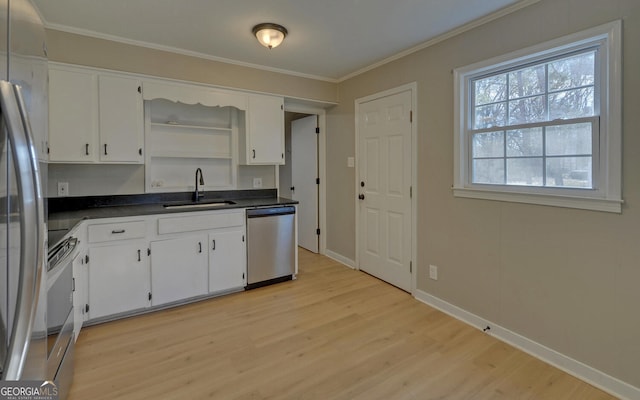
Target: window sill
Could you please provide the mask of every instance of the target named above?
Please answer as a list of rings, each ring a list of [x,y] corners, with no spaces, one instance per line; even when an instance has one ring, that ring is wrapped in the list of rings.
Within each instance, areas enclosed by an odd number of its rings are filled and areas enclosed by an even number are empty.
[[[564,196],[551,195],[534,193],[527,193],[507,192],[482,189],[454,187],[453,192],[455,197],[479,199],[522,203],[588,210],[616,213],[621,213],[623,200]]]

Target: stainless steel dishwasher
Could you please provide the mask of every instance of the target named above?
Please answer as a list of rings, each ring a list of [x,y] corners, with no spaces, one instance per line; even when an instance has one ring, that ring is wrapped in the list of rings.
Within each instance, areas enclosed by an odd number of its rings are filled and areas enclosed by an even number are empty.
[[[262,208],[246,209],[247,223],[247,290],[270,284],[292,279],[295,272],[295,206],[275,206]]]

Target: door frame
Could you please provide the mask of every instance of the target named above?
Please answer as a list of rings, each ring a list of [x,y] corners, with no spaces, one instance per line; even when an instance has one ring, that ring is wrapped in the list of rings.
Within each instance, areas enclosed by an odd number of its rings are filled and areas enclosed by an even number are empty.
[[[318,189],[318,218],[320,233],[318,250],[321,255],[326,255],[326,125],[326,109],[310,105],[291,103],[285,101],[284,110],[286,112],[302,113],[312,115],[317,115],[319,131],[318,142],[318,175],[320,182]]]
[[[411,249],[410,262],[412,263],[411,278],[411,294],[415,296],[417,281],[417,270],[419,265],[417,251],[417,207],[418,191],[417,168],[418,151],[417,148],[418,117],[417,96],[418,87],[417,82],[413,82],[367,96],[355,99],[355,180],[354,185],[355,189],[354,204],[356,229],[355,230],[355,268],[360,271],[360,205],[357,197],[360,179],[359,162],[360,133],[359,118],[361,104],[410,90],[412,103],[411,144],[412,150],[411,155],[412,159],[411,166],[411,185],[412,189],[411,204]]]

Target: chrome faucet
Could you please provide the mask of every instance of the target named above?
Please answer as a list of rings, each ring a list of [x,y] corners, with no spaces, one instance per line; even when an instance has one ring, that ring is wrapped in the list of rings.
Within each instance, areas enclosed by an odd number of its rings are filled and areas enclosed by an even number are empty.
[[[203,178],[203,174],[201,168],[197,168],[195,174],[195,189],[193,202],[197,202],[201,199],[200,198],[204,197],[204,193],[200,193],[199,190],[199,184],[204,185],[205,183]],[[199,178],[198,180],[198,176],[199,174]]]

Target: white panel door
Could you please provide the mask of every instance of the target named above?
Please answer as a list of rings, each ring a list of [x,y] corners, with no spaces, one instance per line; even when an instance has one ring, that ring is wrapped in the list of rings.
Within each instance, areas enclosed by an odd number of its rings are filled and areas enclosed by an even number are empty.
[[[299,201],[297,209],[298,219],[298,245],[315,253],[318,253],[318,239],[317,230],[319,226],[318,221],[318,185],[315,181],[318,177],[317,138],[316,128],[317,124],[317,116],[314,115],[292,121],[291,130],[291,162],[292,188],[292,199]]]
[[[411,200],[410,196],[411,184],[411,111],[412,101],[411,90],[403,92],[360,104],[358,114],[359,153],[358,170],[360,180],[358,184],[359,206],[359,268],[406,291],[411,291],[411,272],[410,268],[411,250]]]

